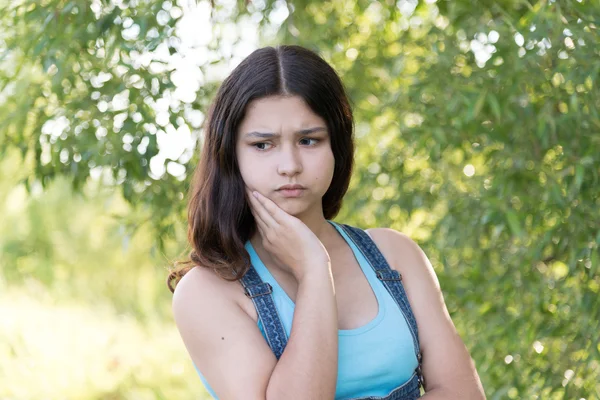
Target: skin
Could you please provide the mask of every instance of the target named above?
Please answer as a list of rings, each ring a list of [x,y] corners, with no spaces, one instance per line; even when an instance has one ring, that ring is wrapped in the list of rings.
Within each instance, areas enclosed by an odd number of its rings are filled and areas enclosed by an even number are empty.
[[[302,300],[308,311],[298,308],[295,313],[307,318],[336,319],[338,329],[353,329],[369,322],[378,313],[378,304],[370,286],[345,240],[324,218],[321,201],[331,182],[335,162],[326,129],[309,134],[297,134],[301,130],[326,127],[325,121],[313,112],[300,97],[275,96],[256,100],[251,103],[239,128],[236,146],[236,154],[242,177],[247,186],[249,204],[257,223],[258,231],[250,240],[258,255],[283,289],[294,302]],[[277,363],[256,326],[258,316],[251,300],[245,296],[239,282],[223,282],[206,268],[194,268],[178,283],[172,306],[178,327],[190,354],[211,384],[223,388],[224,398],[237,398],[243,394],[248,398],[253,387],[259,393],[266,387],[269,377],[279,372],[281,388],[293,383],[287,376],[296,376],[296,369],[317,374],[306,382],[313,382],[337,365],[331,356],[318,360],[303,359],[320,351],[304,352],[312,344],[301,340],[310,336],[318,324],[290,339],[290,348]],[[417,244],[405,235],[392,229],[374,228],[367,231],[392,268],[400,272],[409,301],[417,322],[422,353],[426,393],[424,399],[481,399],[485,397],[475,366],[448,313],[436,275],[427,257]],[[302,184],[307,188],[299,198],[285,198],[277,190],[282,184]],[[334,286],[332,312],[318,315],[314,304],[326,304],[332,295],[325,283],[331,279]],[[323,386],[306,398],[329,398],[336,388]],[[328,345],[320,349],[324,353],[332,346],[337,332],[329,328],[317,335],[324,337],[333,333]],[[243,376],[223,376],[222,370],[245,371]],[[222,347],[220,341],[212,337],[225,338],[224,331],[229,335],[229,346]],[[257,137],[249,132],[272,133],[277,136]],[[219,326],[203,323],[212,316]],[[288,391],[284,398],[291,393],[302,393],[308,385],[302,389]],[[321,382],[334,382],[335,375]],[[240,368],[248,359],[248,369]],[[311,299],[318,296],[319,300],[311,304]],[[309,326],[311,321],[297,323]]]
[[[323,217],[322,198],[331,184],[335,162],[325,121],[313,112],[299,96],[273,96],[253,101],[248,105],[245,118],[240,125],[237,135],[236,154],[241,175],[249,191],[256,191],[272,201],[285,212],[301,220],[318,238],[324,244],[334,242],[337,235],[336,231]],[[276,189],[285,184],[299,184],[305,186],[306,190],[300,198],[286,198]],[[257,248],[264,254],[258,232],[250,241]],[[273,260],[277,268],[286,269],[282,262]],[[300,132],[307,129],[315,131],[307,135]],[[274,136],[256,135],[252,133],[271,134]]]
[[[295,96],[273,96],[252,101],[247,107],[246,115],[237,132],[236,155],[241,175],[247,187],[251,208],[254,209],[251,194],[254,190],[271,201],[286,214],[295,217],[310,229],[326,249],[333,251],[346,244],[335,229],[324,218],[322,206],[322,198],[330,186],[333,176],[335,161],[330,142],[330,138],[325,121],[308,107],[302,98]],[[259,230],[250,240],[261,260],[275,269],[275,275],[281,276],[284,281],[291,281],[295,274],[303,271],[292,271],[289,263],[284,262],[274,254],[276,246],[265,249],[264,236]],[[300,184],[306,188],[300,198],[286,198],[277,189],[286,184]],[[289,249],[282,248],[279,254],[314,254],[318,251],[319,255],[329,258],[329,254],[322,254],[318,248],[307,248],[302,251],[296,246]]]

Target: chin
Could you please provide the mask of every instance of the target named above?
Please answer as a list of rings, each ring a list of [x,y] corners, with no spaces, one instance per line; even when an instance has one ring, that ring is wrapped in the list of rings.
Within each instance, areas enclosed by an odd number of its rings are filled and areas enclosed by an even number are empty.
[[[307,207],[299,206],[301,205],[290,204],[286,202],[281,202],[277,204],[282,210],[291,215],[294,215],[299,214],[305,211]]]
[[[292,216],[296,216],[305,212],[306,212],[307,208],[306,204],[299,204],[298,199],[287,199],[283,200],[280,200],[275,203],[284,211]]]

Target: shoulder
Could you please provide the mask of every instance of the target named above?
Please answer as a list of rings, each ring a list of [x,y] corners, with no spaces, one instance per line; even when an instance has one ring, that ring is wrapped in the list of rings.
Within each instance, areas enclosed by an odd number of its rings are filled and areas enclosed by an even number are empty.
[[[437,276],[427,256],[418,244],[407,235],[390,228],[374,228],[367,231],[387,261],[391,268],[397,270],[402,277],[403,285],[416,317],[429,313],[432,306],[443,308],[441,303],[432,301],[433,299],[441,300],[442,296],[441,290]]]
[[[420,320],[424,323],[425,315],[432,312],[431,307],[437,307],[439,312],[444,308],[441,289],[436,273],[425,253],[418,244],[407,235],[390,228],[374,228],[367,231],[387,261],[391,268],[396,270],[400,273],[405,291],[416,317],[423,316]]]
[[[180,281],[176,287],[173,297],[173,314],[179,333],[194,364],[204,377],[219,398],[237,399],[242,398],[255,399],[264,398],[270,375],[277,361],[254,321],[243,310],[236,301],[236,287],[242,288],[238,282],[225,281],[210,269],[195,266]]]
[[[407,235],[403,233],[390,228],[373,228],[365,230],[367,231],[392,268],[397,270],[401,273],[408,273],[411,275],[420,275],[424,278],[434,279],[437,283],[437,278],[429,260],[424,252],[418,244]]]
[[[364,230],[373,238],[377,245],[381,244],[384,245],[392,245],[413,246],[417,244],[407,235],[394,229],[382,227],[372,228]]]
[[[405,234],[389,228],[374,228],[367,231],[392,268],[398,271],[402,276],[403,285],[417,323],[419,340],[423,357],[423,368],[426,384],[426,391],[437,388],[446,393],[461,393],[460,398],[478,399],[485,398],[477,372],[466,347],[458,334],[447,309],[437,276],[430,262],[420,246]]]
[[[194,322],[194,316],[198,314],[193,311],[202,307],[206,300],[210,297],[212,292],[215,292],[218,285],[210,275],[208,270],[196,266],[190,270],[180,279],[175,288],[172,299],[172,310],[175,321],[180,329]]]
[[[228,282],[221,278],[214,272],[207,268],[196,266],[186,273],[177,284],[173,295],[172,304],[172,308],[173,314],[178,325],[184,325],[195,320],[204,307],[211,309],[225,308],[232,307],[239,304],[239,295],[244,293],[241,285],[237,282]]]
[[[199,297],[208,290],[214,290],[219,284],[217,275],[207,269],[195,266],[186,273],[176,285],[173,297],[174,302],[179,303],[192,297]]]

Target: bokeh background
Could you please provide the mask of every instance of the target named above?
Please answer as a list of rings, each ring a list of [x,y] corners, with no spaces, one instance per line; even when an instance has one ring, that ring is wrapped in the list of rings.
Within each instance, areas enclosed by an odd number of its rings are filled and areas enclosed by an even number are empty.
[[[599,399],[600,365],[600,211],[600,5],[599,1],[501,0],[236,1],[86,0],[1,0],[0,11],[0,399],[207,399],[177,332],[170,312],[171,296],[165,283],[168,267],[187,253],[185,207],[188,182],[199,153],[205,112],[221,80],[246,56],[261,45],[300,44],[319,52],[342,76],[354,106],[356,120],[357,166],[344,206],[336,220],[362,227],[387,226],[407,233],[423,247],[437,272],[452,319],[472,355],[489,399]]]

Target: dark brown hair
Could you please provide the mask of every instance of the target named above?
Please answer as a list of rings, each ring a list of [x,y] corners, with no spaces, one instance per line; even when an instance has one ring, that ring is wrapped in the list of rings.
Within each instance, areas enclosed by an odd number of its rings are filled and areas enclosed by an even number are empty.
[[[251,101],[273,95],[301,96],[312,111],[326,121],[335,162],[332,183],[322,199],[324,218],[331,219],[338,213],[349,184],[353,165],[353,135],[354,125],[352,111],[342,82],[333,68],[316,53],[303,47],[292,45],[283,45],[276,47],[267,47],[256,50],[243,60],[222,83],[208,113],[202,154],[191,182],[188,209],[188,239],[192,248],[187,261],[177,263],[174,269],[170,271],[167,281],[170,291],[174,291],[173,285],[194,266],[212,268],[221,278],[231,281],[240,280],[250,266],[250,259],[244,245],[256,230],[255,222],[247,203],[244,183],[240,174],[235,153],[237,130],[244,117],[246,108]]]

